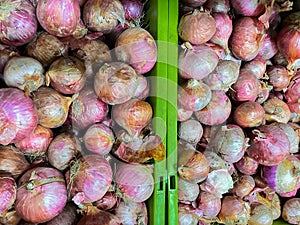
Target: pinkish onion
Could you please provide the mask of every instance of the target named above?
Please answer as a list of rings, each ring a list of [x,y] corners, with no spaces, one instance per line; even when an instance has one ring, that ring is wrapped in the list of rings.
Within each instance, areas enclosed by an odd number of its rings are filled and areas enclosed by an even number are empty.
[[[136,20],[137,20],[143,16],[143,6],[144,6],[141,0],[121,0],[122,6],[123,4],[125,14],[125,18],[127,21]]]
[[[271,122],[277,122],[286,123],[290,120],[291,116],[291,113],[288,105],[282,100],[276,97],[272,98],[271,98],[264,102],[263,107],[265,111],[265,115],[266,121]]]
[[[200,140],[202,136],[203,132],[203,130],[202,125],[198,121],[191,119],[183,122],[182,122],[179,124],[178,133],[179,138],[191,144],[197,144]]]
[[[282,211],[282,218],[290,224],[299,224],[300,220],[299,221],[300,203],[300,198],[291,198],[284,203]]]
[[[270,59],[275,56],[275,55],[278,51],[277,44],[276,45],[276,40],[270,32],[267,32],[267,34],[263,41],[259,50],[258,57],[261,57],[266,60]]]
[[[193,111],[185,110],[183,107],[179,106],[178,105],[177,112],[177,120],[181,122],[185,121],[189,119],[190,119],[193,114]]]
[[[269,80],[270,85],[272,85],[274,90],[277,91],[281,91],[287,88],[290,82],[291,75],[290,77],[288,70],[284,67],[279,65],[275,65],[268,68],[267,73]]]
[[[255,181],[253,177],[249,175],[242,175],[237,178],[238,179],[237,182],[234,183],[234,186],[232,190],[230,191],[233,193],[237,196],[242,198],[245,196],[249,195],[251,191],[255,188]]]
[[[203,214],[203,218],[208,219],[214,219],[219,213],[221,209],[221,200],[220,198],[215,196],[214,194],[203,191],[202,191],[199,196],[198,200],[197,201],[198,205],[197,209],[199,209]]]
[[[300,98],[300,74],[298,73],[296,73],[296,75],[292,77],[292,78],[288,87],[284,94],[286,99],[288,103],[297,103],[299,98]]]
[[[207,0],[204,6],[212,12],[215,13],[227,13],[230,9],[230,4],[229,0]]]
[[[245,63],[242,68],[245,70],[250,70],[253,74],[254,75],[259,79],[263,78],[265,75],[267,64],[266,60],[262,59],[264,58],[257,57],[250,61]]]
[[[182,179],[179,176],[178,181],[178,200],[182,202],[191,202],[196,200],[200,192],[199,185],[196,183],[191,183]]]
[[[0,216],[3,217],[13,205],[15,201],[16,197],[17,186],[14,179],[10,177],[0,177]]]
[[[114,208],[118,201],[118,199],[115,193],[113,192],[107,192],[101,199],[95,202],[96,207],[102,210],[109,210],[113,208]]]
[[[253,175],[257,172],[258,166],[259,165],[257,161],[256,161],[250,157],[246,155],[244,155],[239,161],[235,163],[236,168],[242,173],[248,175]]]

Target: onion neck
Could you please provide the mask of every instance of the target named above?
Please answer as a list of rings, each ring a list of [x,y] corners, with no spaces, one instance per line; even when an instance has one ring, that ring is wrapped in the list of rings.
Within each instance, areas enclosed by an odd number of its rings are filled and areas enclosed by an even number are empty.
[[[10,17],[11,11],[12,13],[15,9],[19,9],[22,2],[23,1],[16,1],[13,3],[12,4],[10,0],[5,0],[1,2],[0,7],[0,21],[6,21],[6,19]]]
[[[65,182],[65,180],[64,179],[60,177],[55,176],[53,177],[46,178],[40,179],[33,179],[28,182],[27,182],[23,185],[25,186],[27,190],[34,190],[34,189],[43,185],[55,182]]]

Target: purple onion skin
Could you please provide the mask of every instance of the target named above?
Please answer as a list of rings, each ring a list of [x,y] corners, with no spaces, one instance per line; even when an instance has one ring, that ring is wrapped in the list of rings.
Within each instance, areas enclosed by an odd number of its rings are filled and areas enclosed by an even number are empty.
[[[77,221],[77,209],[74,205],[70,204],[67,204],[66,206],[60,214],[56,217],[50,221],[44,224],[45,225],[74,225]]]
[[[113,208],[117,203],[118,199],[115,193],[111,192],[107,192],[101,199],[95,202],[95,204],[98,209],[105,210],[109,210]]]
[[[254,175],[257,171],[259,165],[255,160],[250,157],[246,155],[244,155],[239,161],[235,163],[236,168],[242,173],[248,175]]]
[[[15,201],[16,197],[17,186],[13,178],[7,177],[0,177],[0,217],[5,215],[6,212],[11,208]]]
[[[230,9],[230,5],[229,0],[207,0],[205,4],[205,8],[209,9],[211,11],[214,13],[227,13]]]
[[[265,8],[263,4],[256,0],[240,1],[242,0],[231,0],[231,3],[236,12],[244,16],[257,16],[261,14]]]
[[[139,0],[121,0],[122,6],[123,4],[125,14],[125,18],[127,21],[136,20],[142,16],[143,10],[143,5],[141,1]]]
[[[260,57],[261,57],[266,60],[270,59],[274,57],[278,51],[278,50],[275,38],[274,39],[268,31],[267,34],[262,43],[257,56]]]

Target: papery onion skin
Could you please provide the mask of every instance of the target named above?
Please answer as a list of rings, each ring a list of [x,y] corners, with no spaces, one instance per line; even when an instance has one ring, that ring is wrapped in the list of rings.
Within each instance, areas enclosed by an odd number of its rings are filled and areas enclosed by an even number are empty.
[[[84,203],[90,203],[98,200],[102,198],[108,190],[111,184],[112,180],[112,170],[109,164],[106,159],[101,156],[95,154],[91,154],[82,157],[72,164],[69,171],[65,175],[67,182],[68,189],[71,194],[73,202],[77,205]],[[99,182],[95,182],[96,179]]]
[[[214,13],[227,13],[230,9],[230,5],[229,0],[207,0],[205,4],[205,8],[209,9],[211,11]]]
[[[10,177],[0,177],[0,215],[1,217],[5,215],[7,211],[11,208],[15,201],[16,197],[17,186],[14,179]]]
[[[16,147],[22,152],[26,154],[33,155],[37,156],[45,154],[47,150],[49,145],[53,138],[53,133],[51,129],[44,127],[40,125],[37,125],[37,126],[33,132],[26,137],[20,141],[15,143]]]
[[[196,200],[200,192],[199,185],[196,183],[191,183],[187,181],[183,180],[185,179],[178,178],[178,200],[180,201],[187,202],[191,202]]]
[[[209,12],[204,12],[197,10],[195,10],[191,13],[185,14],[185,15],[181,17],[178,27],[178,32],[179,36],[183,41],[187,41],[195,45],[199,45],[204,43],[211,39],[211,37],[215,34],[216,30],[216,23],[214,19],[210,14]]]
[[[102,210],[109,210],[113,208],[117,204],[118,200],[118,199],[115,193],[113,192],[107,192],[102,198],[94,203],[96,207]]]
[[[265,36],[263,33],[264,29],[264,25],[254,17],[243,17],[236,20],[233,26],[233,31],[229,42],[230,44],[230,48],[232,52],[236,57],[245,61],[249,61],[255,58],[258,54],[260,47]]]
[[[184,78],[189,79],[194,78],[192,79],[200,80],[204,78],[211,73],[215,69],[218,64],[218,57],[211,47],[205,45],[201,45],[199,46],[195,46],[185,47],[183,46],[184,49],[179,53],[178,65],[179,69],[179,75]]]
[[[122,223],[122,225],[144,224],[148,224],[148,216],[146,204],[144,202],[140,203],[133,202],[127,201],[121,201],[118,206],[114,209],[114,214],[119,218]]]
[[[116,58],[120,61],[126,62],[130,64],[135,70],[137,74],[144,74],[150,71],[154,66],[156,62],[157,58],[157,48],[156,43],[153,37],[149,32],[142,28],[137,27],[133,28],[129,28],[122,32],[116,41],[115,46],[115,52]]]
[[[245,63],[242,68],[245,70],[250,70],[253,74],[254,75],[259,79],[263,78],[265,74],[267,65],[266,60],[263,59],[259,57],[257,57],[250,61]]]
[[[257,161],[256,161],[250,157],[246,155],[244,155],[239,161],[235,163],[236,168],[242,173],[248,175],[253,175],[257,172],[258,166],[259,165]]]
[[[273,223],[273,217],[271,209],[270,209],[266,206],[262,204],[255,204],[255,207],[253,203],[251,206],[251,210],[250,217],[248,221],[248,224],[251,225],[272,225]]]
[[[277,122],[286,123],[290,120],[291,116],[291,113],[288,105],[283,101],[276,97],[269,99],[265,102],[264,101],[263,107],[265,111],[266,116],[266,120],[270,122]]]
[[[38,120],[38,114],[33,102],[30,98],[25,96],[21,90],[14,88],[2,88],[0,91],[0,122],[1,126],[0,133],[0,145],[7,145],[11,143],[20,141],[33,131],[36,128]]]
[[[203,128],[201,124],[198,121],[191,119],[180,123],[178,130],[178,134],[179,138],[189,143],[193,144],[197,144],[200,140],[202,136],[203,132]]]
[[[243,197],[248,195],[255,187],[255,182],[252,176],[248,175],[242,175],[238,177],[238,181],[235,183],[234,184],[234,189],[233,187],[232,191],[236,196],[243,198]]]
[[[286,221],[291,224],[299,224],[299,220],[300,206],[300,198],[292,198],[288,200],[284,203],[282,211],[282,218]]]
[[[276,165],[282,161],[288,156],[290,148],[290,143],[287,136],[280,128],[273,126],[268,125],[264,125],[259,127],[253,131],[254,134],[250,142],[250,147],[247,149],[248,155],[259,163],[266,166],[271,166]]]
[[[270,96],[274,93],[271,93],[271,91],[273,88],[273,87],[269,85],[265,82],[261,80],[259,80],[259,92],[258,96],[256,100],[257,103],[261,104],[268,100],[268,99],[272,97]]]
[[[50,144],[47,153],[48,160],[51,165],[56,168],[62,171],[66,169],[70,164],[70,163],[78,154],[81,150],[80,144],[78,139],[76,137],[69,133],[63,132],[65,133],[58,134],[53,140]]]
[[[261,57],[266,60],[270,59],[274,57],[278,51],[276,40],[270,33],[271,32],[267,32],[267,34],[262,43],[258,54],[258,55],[256,56]]]
[[[145,201],[152,195],[154,188],[154,180],[150,169],[143,165],[137,164],[128,164],[122,163],[117,166],[117,170],[115,174],[115,181],[119,190],[120,190],[122,194],[122,198],[127,201],[131,201],[139,203]]]
[[[296,73],[296,75],[292,77],[292,78],[288,87],[284,94],[286,99],[288,103],[297,103],[299,98],[300,98],[300,74],[298,73]]]
[[[290,77],[288,71],[285,67],[278,65],[276,65],[269,68],[268,67],[267,74],[269,78],[269,83],[274,87],[272,88],[276,91],[282,91],[282,90],[287,88],[290,82]]]
[[[142,17],[143,9],[143,5],[141,1],[142,0],[121,0],[122,6],[123,4],[125,14],[125,18],[127,21],[136,20]]]
[[[64,96],[59,93],[55,90],[51,88],[47,87],[42,87],[38,89],[33,98],[34,103],[36,108],[38,112],[38,120],[39,124],[45,127],[52,128],[56,128],[62,125],[63,125],[67,118],[70,105],[72,101],[72,98]]]
[[[77,221],[77,214],[76,210],[77,210],[75,206],[69,203],[66,206],[60,214],[45,224],[46,225],[62,225],[60,224],[69,225],[74,225]]]
[[[27,171],[20,179],[18,183],[19,185],[15,206],[17,213],[25,220],[29,222],[36,223],[41,223],[46,222],[52,219],[56,216],[62,211],[66,204],[67,200],[67,191],[65,182],[62,174],[58,170],[48,167],[37,167]],[[33,181],[34,183],[33,185],[29,185],[28,182]],[[46,179],[50,180],[43,184],[43,180],[48,180]],[[40,181],[42,184],[38,185]],[[40,212],[37,215],[36,212]],[[52,204],[47,204],[50,202]]]
[[[19,0],[15,1],[10,0],[8,1],[2,1],[0,5],[1,12],[0,15],[0,22],[1,26],[0,33],[0,41],[6,44],[16,46],[20,46],[25,44],[29,42],[33,39],[35,34],[37,30],[37,20],[35,14],[35,9],[32,4],[28,1]]]
[[[210,193],[206,192],[201,192],[197,201],[198,202],[198,206],[197,208],[202,211],[203,211],[203,218],[208,219],[214,219],[219,213],[221,209],[221,199]]]

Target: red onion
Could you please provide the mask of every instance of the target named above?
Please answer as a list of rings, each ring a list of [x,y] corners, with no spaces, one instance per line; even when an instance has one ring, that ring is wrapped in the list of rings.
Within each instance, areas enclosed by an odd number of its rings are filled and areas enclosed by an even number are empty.
[[[298,72],[296,75],[292,77],[291,81],[285,93],[284,94],[286,99],[288,103],[297,103],[299,98],[300,98],[300,75]]]
[[[219,125],[223,123],[228,119],[231,112],[231,104],[230,100],[227,96],[223,91],[212,91],[212,98],[208,104],[202,110],[198,111],[195,112],[195,115],[198,120],[203,124],[212,126],[215,125]]]
[[[193,111],[185,110],[183,107],[179,106],[178,105],[177,112],[177,120],[181,122],[185,121],[189,119],[190,119],[193,114]]]
[[[196,200],[200,192],[199,185],[196,183],[191,183],[187,181],[183,180],[185,179],[178,178],[178,200],[182,202],[191,202]]]
[[[4,69],[6,64],[9,60],[11,58],[15,56],[18,56],[19,54],[18,50],[15,47],[2,44],[0,44],[0,73],[3,73],[3,69]]]
[[[216,31],[216,23],[214,19],[210,14],[208,11],[203,11],[195,10],[191,13],[185,14],[185,15],[181,17],[178,27],[178,34],[180,38],[184,41],[187,41],[191,43],[191,44],[198,45],[202,44],[206,42],[212,38]]]
[[[80,18],[80,8],[79,4],[77,0],[39,0],[37,5],[36,12],[37,18],[41,26],[49,33],[55,36],[60,37],[65,37],[73,35],[78,35],[77,32],[80,33],[80,29],[82,33],[79,38],[85,35],[86,31],[84,27],[82,27],[82,22]]]
[[[86,79],[84,75],[85,68],[84,64],[80,60],[75,57],[61,57],[54,61],[50,66],[46,74],[46,84],[48,87],[51,81],[51,86],[59,92],[63,94],[74,94],[80,91],[83,87]]]
[[[244,16],[254,16],[256,17],[263,13],[265,9],[265,5],[264,1],[258,0],[250,0],[246,2],[241,1],[237,0],[231,0],[231,3],[236,12]]]
[[[212,97],[212,93],[209,87],[201,81],[198,81],[194,79],[191,79],[187,81],[180,87],[179,86],[178,95],[178,101],[185,110],[196,111],[198,111],[204,108],[210,101]]]
[[[275,56],[275,55],[278,51],[277,45],[276,43],[276,39],[272,36],[270,32],[267,32],[267,33],[263,41],[262,42],[261,46],[259,50],[258,57],[261,57],[266,60],[270,59]]]
[[[177,170],[178,170],[179,177],[189,182],[194,183],[198,183],[206,179],[207,176],[209,172],[209,163],[205,156],[205,155],[198,151],[197,151],[189,144],[183,145],[185,144],[180,144],[178,147],[178,166]]]
[[[273,93],[269,92],[274,88],[270,85],[269,85],[265,82],[261,80],[259,80],[259,91],[258,98],[257,96],[256,102],[261,104],[263,103],[270,98],[271,98]]]
[[[127,201],[121,201],[119,205],[115,208],[114,212],[117,217],[119,218],[122,223],[122,225],[144,224],[148,224],[148,217],[147,208],[145,203],[139,203]]]
[[[255,102],[244,102],[236,108],[233,114],[233,118],[236,124],[242,127],[242,128],[251,127],[257,127],[264,123],[265,117],[265,113],[264,109],[259,103]]]
[[[18,214],[25,220],[29,222],[36,223],[41,223],[46,222],[52,219],[56,216],[62,211],[66,204],[67,200],[67,191],[64,178],[62,174],[57,170],[52,168],[46,167],[36,167],[36,168],[29,170],[20,178],[19,182],[19,187],[17,191],[17,195],[16,199],[15,208]]]
[[[136,99],[132,99],[122,104],[117,105],[112,108],[112,116],[116,123],[126,130],[130,135],[134,136],[140,133],[143,128],[150,123],[153,113],[151,105],[147,102]]]
[[[193,210],[192,206],[183,204],[179,204],[178,209],[178,225],[188,225],[186,224],[193,225],[197,225],[198,223],[198,218],[193,214]]]
[[[124,63],[120,62],[114,62],[110,63],[105,63],[99,70],[96,75],[94,83],[94,89],[98,97],[104,102],[111,105],[120,104],[125,102],[132,98],[135,94],[137,87],[137,81],[138,77],[134,69],[130,66]]]
[[[195,46],[182,45],[183,50],[179,53],[178,65],[179,71],[180,76],[186,79],[190,79],[192,78],[198,80],[200,80],[204,78],[212,72],[216,67],[218,63],[218,57],[217,55],[211,47],[205,45]]]
[[[121,0],[122,6],[123,4],[125,14],[125,18],[127,21],[136,20],[142,17],[143,9],[143,2],[142,4],[141,0]]]
[[[35,39],[26,46],[26,51],[27,55],[32,57],[36,59],[44,66],[48,66],[55,60],[59,57],[66,53],[67,48],[66,47],[56,36],[49,34],[45,32],[42,32],[37,35]]]
[[[69,107],[73,100],[71,97],[67,97],[62,95],[55,90],[51,88],[46,87],[42,87],[38,89],[33,98],[33,100],[38,112],[38,120],[39,124],[45,127],[52,128],[56,128],[62,125],[66,121],[68,114]]]
[[[119,218],[116,216],[108,212],[100,210],[95,207],[91,208],[93,209],[88,209],[87,212],[80,220],[77,224],[78,225],[100,225],[98,224],[105,225],[122,225],[122,224]]]
[[[232,193],[233,193],[237,196],[243,198],[243,197],[248,195],[253,190],[255,186],[255,182],[252,176],[248,175],[242,175],[238,177],[238,181],[234,183],[234,188],[233,186]]]
[[[224,13],[215,13],[214,12],[213,17],[216,23],[216,31],[215,33],[209,41],[211,42],[219,45],[224,49],[226,54],[228,54],[230,51],[228,47],[228,41],[231,35],[232,31],[232,20],[228,14]]]
[[[191,7],[197,8],[198,7],[203,5],[207,0],[183,0],[183,3]]]
[[[0,177],[0,215],[1,217],[5,215],[7,211],[11,208],[15,201],[16,197],[17,186],[14,179],[10,177]]]
[[[259,82],[257,78],[251,70],[243,69],[241,69],[240,72],[238,79],[235,84],[232,85],[233,92],[232,90],[233,99],[240,102],[247,101],[255,101],[258,96],[259,92]]]
[[[78,139],[71,134],[65,132],[60,134],[56,136],[50,144],[47,153],[48,159],[50,164],[54,167],[62,171],[66,169],[70,164],[72,160],[76,157],[81,150],[80,144]]]
[[[90,203],[98,200],[102,198],[108,190],[111,184],[112,180],[112,170],[109,163],[101,156],[93,154],[82,157],[72,164],[69,171],[65,175],[67,182],[68,189],[71,194],[73,202],[78,205],[85,203]],[[97,182],[94,181],[97,180]]]
[[[102,210],[109,210],[111,209],[117,204],[118,200],[116,194],[112,192],[107,192],[101,199],[95,202],[96,207]]]
[[[154,66],[156,62],[157,58],[157,48],[156,43],[154,39],[150,33],[144,29],[139,27],[129,28],[122,32],[116,41],[115,47],[115,54],[118,60],[129,63],[135,70],[137,74],[144,74],[150,71]]]
[[[291,198],[284,203],[282,211],[282,218],[290,224],[299,224],[300,220],[299,221],[300,203],[300,198]]]
[[[211,151],[206,150],[208,151],[204,151],[204,153],[203,153],[209,163],[210,171],[215,170],[223,169],[227,169],[229,172],[228,167],[227,163],[216,153]]]
[[[145,100],[148,96],[149,98],[150,90],[150,85],[146,77],[142,75],[138,75],[137,78],[137,88],[135,92],[134,97],[139,99],[141,100]]]
[[[278,65],[277,65],[269,67],[267,73],[269,78],[269,82],[273,87],[275,91],[282,91],[282,90],[287,88],[290,82],[290,76],[288,71],[285,67]]]
[[[258,79],[262,79],[264,76],[266,71],[266,67],[267,65],[266,60],[263,59],[259,57],[257,57],[252,60],[244,64],[243,69],[248,70],[250,70],[257,78]]]
[[[242,173],[248,175],[254,175],[257,171],[258,166],[259,164],[255,160],[250,157],[246,155],[244,155],[239,161],[235,163],[236,168]]]
[[[0,122],[1,126],[0,133],[0,145],[7,145],[11,143],[17,142],[21,140],[33,132],[37,125],[38,119],[38,115],[33,102],[30,98],[25,96],[21,90],[14,88],[2,88],[0,91]]]
[[[253,130],[253,137],[251,138],[250,147],[247,149],[248,155],[259,163],[265,166],[272,166],[276,165],[282,161],[288,156],[290,148],[290,143],[287,136],[280,128],[273,126],[268,125],[264,125],[259,127],[255,130]]]
[[[221,209],[221,199],[210,193],[206,192],[201,192],[198,199],[198,209],[203,212],[203,218],[208,219],[214,219],[219,213]]]
[[[205,8],[209,9],[211,12],[216,13],[227,13],[230,9],[230,5],[229,0],[207,0],[205,4]]]
[[[88,128],[83,138],[85,146],[86,146],[87,150],[100,155],[105,155],[109,153],[112,147],[115,140],[114,135],[111,129],[105,125],[103,124],[94,124]]]
[[[272,122],[279,122],[286,123],[290,120],[291,116],[291,113],[289,108],[287,104],[283,101],[276,97],[269,99],[265,102],[264,101],[263,107],[265,111],[266,117],[265,117],[267,121]]]
[[[122,198],[126,201],[131,201],[139,203],[145,201],[152,195],[154,188],[154,180],[152,175],[152,171],[144,165],[136,164],[131,164],[119,163],[115,175],[115,181],[118,187],[118,191],[122,194]]]
[[[264,31],[264,25],[254,17],[243,17],[236,20],[233,26],[233,30],[230,41],[230,48],[232,52],[236,57],[245,61],[250,61],[256,57],[258,53],[263,40],[265,36]]]
[[[77,221],[77,217],[76,208],[75,206],[71,204],[67,204],[66,206],[60,214],[53,219],[46,223],[45,225],[63,225],[61,224],[68,225],[72,225],[76,223]]]
[[[264,205],[259,203],[260,204],[251,204],[251,210],[250,217],[247,224],[252,225],[258,225],[256,224],[263,225],[272,225],[273,223],[273,217],[271,209],[270,209]]]
[[[220,170],[214,170],[209,173],[206,180],[201,184],[200,185],[201,190],[206,192],[210,193],[219,198],[221,198],[223,194],[227,193],[229,189],[233,188],[233,182],[232,178],[227,170],[223,169],[218,169]]]
[[[33,39],[35,34],[37,30],[37,22],[35,14],[35,9],[32,4],[28,1],[18,0],[7,0],[5,1],[1,1],[0,5],[1,13],[1,17],[0,22],[1,26],[0,33],[0,41],[6,44],[16,46],[20,46],[25,44],[29,42]]]
[[[51,129],[43,127],[44,126],[37,125],[37,126],[33,132],[26,137],[20,141],[15,143],[16,147],[22,152],[26,154],[31,155],[37,156],[45,154],[47,150],[49,145],[53,138],[53,133]]]
[[[280,53],[284,55],[288,62],[287,68],[289,69],[293,67],[297,67],[296,63],[300,57],[300,49],[299,44],[300,40],[299,25],[299,21],[300,13],[298,12],[294,12],[287,17],[285,18],[285,22],[282,28],[278,34],[277,42],[277,46]]]
[[[189,143],[193,144],[197,144],[200,140],[202,136],[203,132],[203,130],[202,126],[198,121],[191,119],[180,123],[178,130],[178,134],[179,138]]]
[[[282,54],[278,51],[272,59],[275,65],[278,65],[287,66],[288,62],[284,55]]]

